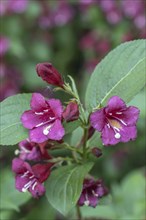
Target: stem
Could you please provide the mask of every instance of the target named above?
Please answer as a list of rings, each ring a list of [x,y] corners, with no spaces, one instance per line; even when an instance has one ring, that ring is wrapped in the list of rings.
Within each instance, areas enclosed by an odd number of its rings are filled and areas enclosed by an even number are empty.
[[[84,138],[83,147],[83,161],[87,160],[86,159],[86,155],[87,145],[88,131],[88,128],[86,128],[88,127],[84,128],[84,136],[83,140]]]
[[[80,208],[77,204],[76,206],[77,216],[77,220],[82,220],[82,218]]]

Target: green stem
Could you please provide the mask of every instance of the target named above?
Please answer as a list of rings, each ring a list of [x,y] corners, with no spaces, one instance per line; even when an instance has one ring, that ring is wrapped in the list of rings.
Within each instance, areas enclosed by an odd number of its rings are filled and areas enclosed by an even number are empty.
[[[77,216],[77,220],[82,220],[82,218],[80,208],[77,204],[76,206]]]
[[[58,157],[56,158],[52,158],[54,159],[47,160],[47,162],[54,163],[60,162],[63,161],[72,161],[73,159],[68,157],[64,158],[65,157]]]
[[[86,128],[88,127],[84,128],[84,133],[83,140],[84,138],[83,147],[83,161],[87,160],[86,159],[87,151],[86,153],[87,149],[87,144],[88,132],[88,128]]]

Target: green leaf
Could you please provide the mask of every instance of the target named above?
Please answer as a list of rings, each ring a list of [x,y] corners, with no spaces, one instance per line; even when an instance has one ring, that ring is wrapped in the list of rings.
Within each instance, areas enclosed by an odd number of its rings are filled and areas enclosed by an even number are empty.
[[[88,140],[88,145],[89,147],[93,147],[97,146],[98,147],[102,145],[103,145],[100,137],[102,135],[98,132],[96,130],[92,137]]]
[[[80,121],[78,120],[74,120],[76,121],[68,122],[63,123],[64,129],[65,127],[65,134],[68,134],[72,132],[81,125]]]
[[[76,204],[78,200],[82,190],[82,186],[85,175],[89,172],[93,165],[93,163],[86,163],[88,164],[80,165],[71,165],[65,166],[58,168],[55,171],[54,170],[46,183],[46,193],[48,200],[52,206],[64,215],[66,215]]]
[[[0,209],[8,210],[12,210],[19,211],[19,206],[20,206],[29,200],[31,197],[29,193],[22,193],[16,190],[15,187],[15,178],[9,170],[3,170],[1,174],[2,177],[0,182],[1,196],[1,204]]]
[[[79,127],[74,131],[73,132],[71,138],[71,142],[70,142],[72,146],[74,146],[78,145],[78,142],[79,144],[83,136],[84,130],[83,132],[83,128]]]
[[[21,122],[20,119],[21,116],[24,111],[30,109],[30,102],[31,94],[17,94],[19,95],[12,96],[6,99],[2,102],[1,103],[1,110],[0,114],[1,120],[0,132],[1,136],[0,143],[2,145],[12,145],[16,144],[24,139],[25,139],[28,137],[28,133],[26,129],[23,127]]]
[[[118,219],[144,219],[145,213],[145,181],[144,170],[142,174],[141,170],[137,170],[132,172],[126,176],[120,185],[113,185],[112,188],[113,202],[112,206],[113,206],[116,213]]]
[[[98,108],[100,105],[104,105],[110,97],[116,95],[121,97],[125,102],[129,102],[145,85],[145,62],[146,64],[145,48],[146,40],[134,40],[136,41],[127,42],[122,44],[112,51],[98,64],[93,73],[90,80],[88,85],[85,99],[86,99],[85,103],[89,111],[93,111],[91,110],[96,107]]]
[[[113,208],[111,206],[107,205],[97,205],[97,207],[93,209],[92,207],[87,207],[85,206],[81,207],[81,212],[83,217],[90,218],[96,217],[97,218],[101,218],[109,220],[115,220],[117,219]]]

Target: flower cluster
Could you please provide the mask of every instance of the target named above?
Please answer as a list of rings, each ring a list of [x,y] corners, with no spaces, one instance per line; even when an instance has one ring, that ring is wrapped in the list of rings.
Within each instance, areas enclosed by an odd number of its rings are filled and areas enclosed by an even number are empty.
[[[27,190],[31,193],[33,197],[37,198],[45,193],[45,189],[43,183],[50,175],[52,167],[56,166],[56,160],[47,152],[48,148],[52,150],[51,142],[56,142],[55,146],[59,146],[63,143],[65,147],[73,152],[73,159],[69,158],[76,163],[83,163],[90,153],[98,158],[102,156],[102,149],[93,146],[92,149],[86,149],[87,140],[91,138],[95,131],[101,132],[101,136],[103,145],[114,145],[120,142],[127,142],[135,139],[137,134],[136,129],[136,124],[139,114],[139,109],[133,106],[127,107],[124,101],[120,97],[116,96],[111,97],[108,101],[107,106],[103,107],[92,112],[86,117],[85,113],[72,78],[70,77],[72,81],[72,86],[68,83],[65,82],[59,72],[49,63],[41,63],[36,66],[37,75],[50,84],[57,87],[73,96],[67,104],[66,106],[63,106],[59,99],[52,98],[46,99],[39,93],[33,93],[30,103],[30,107],[31,109],[24,112],[21,117],[21,121],[24,127],[29,130],[29,138],[20,142],[19,147],[15,152],[20,157],[13,160],[12,169],[16,176],[16,189],[22,192],[26,192]],[[78,201],[78,205],[81,206],[85,205],[95,207],[98,203],[100,198],[106,195],[108,191],[101,179],[95,181],[93,178],[85,178],[83,184],[82,192]],[[73,121],[78,120],[85,130],[84,134],[79,144],[75,147],[68,144],[63,140],[65,133],[64,125]]]

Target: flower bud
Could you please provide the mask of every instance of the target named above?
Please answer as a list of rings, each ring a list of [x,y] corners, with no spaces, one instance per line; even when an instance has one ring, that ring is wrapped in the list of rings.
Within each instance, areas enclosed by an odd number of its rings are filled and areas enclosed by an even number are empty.
[[[53,67],[51,63],[41,63],[36,65],[36,69],[38,76],[42,78],[43,80],[52,85],[56,86],[61,87],[63,88],[64,82],[59,72]]]
[[[100,149],[96,147],[95,146],[92,150],[92,152],[94,155],[95,156],[98,158],[103,155],[102,154],[102,153],[101,149]]]
[[[62,115],[64,119],[68,122],[73,121],[78,119],[79,115],[79,111],[78,106],[76,102],[70,102],[67,106]]]

